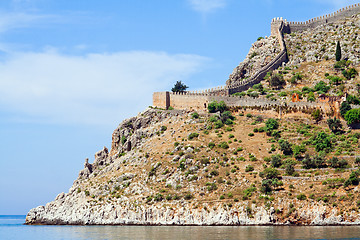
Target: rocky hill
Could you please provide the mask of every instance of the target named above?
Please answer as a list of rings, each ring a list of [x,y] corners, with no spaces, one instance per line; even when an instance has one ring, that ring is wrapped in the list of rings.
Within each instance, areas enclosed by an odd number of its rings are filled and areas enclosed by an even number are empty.
[[[122,122],[112,134],[112,145],[110,151],[106,148],[96,153],[93,163],[86,162],[68,193],[60,193],[53,202],[30,210],[26,218],[26,224],[104,224],[115,225],[126,224],[159,225],[282,225],[286,224],[311,225],[360,224],[360,202],[358,185],[360,181],[360,151],[359,146],[360,130],[353,124],[348,125],[344,118],[336,119],[333,111],[308,114],[303,112],[279,113],[279,109],[241,107],[228,109],[219,102],[208,107],[211,113],[180,110],[166,110],[149,108],[137,116]],[[312,102],[327,98],[334,99],[347,98],[350,107],[356,108],[360,105],[359,94],[360,79],[358,73],[360,69],[359,40],[359,15],[340,22],[297,33],[285,35],[289,56],[289,63],[273,73],[285,80],[280,89],[272,87],[268,76],[261,84],[237,95],[250,97],[254,99],[263,98],[282,101],[284,106],[296,93],[300,101]],[[270,37],[254,43],[245,61],[236,68],[228,81],[236,81],[250,76],[274,57],[280,51],[276,38]],[[335,62],[335,48],[337,40],[341,41],[343,60]]]

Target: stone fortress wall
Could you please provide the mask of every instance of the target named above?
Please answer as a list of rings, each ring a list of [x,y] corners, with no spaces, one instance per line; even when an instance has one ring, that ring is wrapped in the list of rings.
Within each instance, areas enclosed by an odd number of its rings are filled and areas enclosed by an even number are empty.
[[[286,25],[285,32],[288,33],[302,31],[306,30],[310,28],[314,28],[322,25],[335,22],[343,19],[347,17],[350,17],[360,12],[360,5],[359,3],[341,9],[336,12],[322,16],[311,19],[305,22],[287,22],[285,19]]]
[[[254,85],[260,83],[269,71],[275,70],[288,61],[287,51],[283,33],[288,33],[302,31],[325,24],[335,22],[354,15],[360,13],[360,4],[356,4],[351,6],[343,8],[334,13],[311,19],[305,22],[289,22],[285,19],[281,18],[274,18],[271,23],[271,35],[277,37],[281,47],[281,51],[272,61],[262,68],[255,74],[251,77],[238,83],[231,85],[208,89],[200,91],[188,91],[180,93],[164,92],[155,92],[153,95],[153,106],[165,109],[172,107],[176,109],[206,110],[209,103],[213,101],[224,101],[230,107],[242,107],[276,108],[285,104],[278,101],[272,101],[265,99],[246,97],[239,97],[231,96],[231,94],[238,92],[246,91]],[[325,112],[333,110],[329,105],[322,102],[311,103],[303,102],[286,103],[286,108],[305,112],[309,109],[320,108]]]

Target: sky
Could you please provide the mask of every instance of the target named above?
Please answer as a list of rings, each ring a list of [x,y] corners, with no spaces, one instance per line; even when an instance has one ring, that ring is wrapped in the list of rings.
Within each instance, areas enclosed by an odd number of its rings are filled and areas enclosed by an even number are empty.
[[[152,92],[170,90],[176,81],[180,80],[189,86],[189,90],[199,90],[223,85],[235,67],[244,59],[252,44],[258,37],[270,35],[270,22],[273,17],[283,17],[291,21],[303,21],[332,12],[358,2],[343,0],[254,0],[250,1],[232,0],[130,0],[0,0],[0,211],[0,215],[17,214],[25,215],[30,209],[51,201],[61,192],[67,192],[83,167],[85,158],[94,159],[94,154],[105,146],[110,148],[112,132],[122,120],[136,115],[152,104]]]

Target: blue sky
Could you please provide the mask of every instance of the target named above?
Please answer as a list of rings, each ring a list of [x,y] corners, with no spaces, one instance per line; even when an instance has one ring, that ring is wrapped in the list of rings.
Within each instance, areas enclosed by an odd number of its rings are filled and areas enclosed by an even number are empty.
[[[304,0],[255,0],[251,1],[229,0],[133,0],[129,1],[123,0],[1,0],[0,5],[0,153],[0,214],[26,214],[29,209],[53,200],[58,193],[68,191],[87,157],[92,161],[95,152],[105,146],[110,147],[112,132],[122,120],[135,115],[151,104],[152,92],[168,90],[178,80],[182,80],[193,90],[223,85],[235,66],[244,59],[252,43],[260,36],[270,35],[270,22],[273,17],[284,17],[291,21],[302,21],[334,11],[358,1]]]

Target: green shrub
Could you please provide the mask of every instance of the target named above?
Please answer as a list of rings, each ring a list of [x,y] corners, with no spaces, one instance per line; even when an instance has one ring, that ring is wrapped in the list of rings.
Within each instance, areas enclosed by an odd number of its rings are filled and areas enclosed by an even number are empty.
[[[269,82],[270,86],[277,88],[280,87],[285,84],[285,81],[282,75],[280,75],[282,74],[272,73],[269,79]]]
[[[254,133],[249,133],[248,136],[252,137],[253,135],[254,137]]]
[[[337,157],[332,157],[332,158],[328,160],[328,163],[330,167],[335,168],[345,168],[348,164],[348,162],[344,159],[339,160]]]
[[[281,166],[282,165],[281,156],[279,155],[273,155],[271,158],[271,163],[272,167],[277,168]]]
[[[305,194],[299,194],[298,196],[297,194],[297,199],[300,200],[306,200],[307,198]]]
[[[217,187],[215,183],[210,183],[208,182],[206,183],[207,189],[210,193],[211,192],[217,190]]]
[[[306,151],[306,149],[304,145],[302,144],[300,145],[294,145],[292,146],[293,156],[296,158],[300,158],[302,153],[305,153]]]
[[[285,170],[286,174],[290,175],[291,176],[295,173],[294,164],[290,163],[287,163],[285,166]]]
[[[343,60],[339,61],[338,61],[334,64],[334,68],[337,69],[344,69],[350,65],[351,63],[351,61]]]
[[[266,128],[266,130],[270,130],[271,131],[277,129],[278,129],[279,125],[278,121],[275,119],[271,118],[269,119],[265,122]]]
[[[159,193],[155,195],[154,200],[158,202],[163,200],[163,195]]]
[[[355,171],[352,171],[349,177],[349,179],[347,179],[344,183],[344,187],[347,187],[351,185],[358,185],[359,183],[359,170]]]
[[[328,92],[328,91],[331,87],[327,85],[324,81],[321,81],[315,85],[314,90],[319,93],[324,93]]]
[[[227,110],[227,107],[224,101],[220,101],[219,103],[215,101],[214,101],[210,103],[209,102],[208,109],[210,113],[212,113],[219,112],[217,111],[223,112]]]
[[[348,94],[346,99],[346,103],[347,102],[350,104],[358,105],[360,104],[360,100],[357,96],[349,94]]]
[[[288,155],[292,155],[293,151],[292,150],[292,146],[287,140],[281,139],[279,141],[280,150],[284,153],[282,154]]]
[[[122,136],[121,139],[121,144],[124,144],[127,140],[128,139],[124,136]]]
[[[210,142],[208,145],[209,148],[212,149],[215,147],[215,143],[214,142]]]
[[[245,169],[245,172],[250,172],[254,171],[254,167],[251,165],[247,165]]]
[[[220,120],[219,120],[214,123],[216,124],[214,124],[216,129],[218,129],[224,126],[223,122]]]
[[[220,173],[216,170],[212,170],[210,173],[211,176],[218,176],[219,174]]]
[[[312,158],[311,159],[310,155],[306,154],[304,159],[302,161],[303,166],[305,169],[318,168],[322,168],[326,167],[325,161],[324,157],[320,155],[316,155]]]
[[[346,100],[344,103],[343,101],[340,107],[340,112],[341,116],[342,116],[344,117],[347,112],[352,109],[350,105]]]
[[[309,92],[314,92],[315,90],[309,87],[306,86],[302,88],[302,93],[307,94],[311,93]]]
[[[331,84],[336,85],[340,85],[343,81],[343,79],[337,76],[328,76],[325,78],[329,79]]]
[[[191,200],[193,197],[194,196],[190,193],[186,193],[188,194],[185,194],[184,199],[187,200]]]
[[[199,114],[196,112],[195,112],[191,114],[191,117],[194,119],[198,119],[199,118]]]
[[[229,145],[225,142],[221,142],[219,145],[220,148],[227,149],[229,148]]]
[[[337,133],[341,132],[342,126],[341,121],[335,117],[333,119],[331,118],[328,119],[327,122],[328,125],[330,130],[334,133],[336,134]]]
[[[356,77],[357,75],[358,77],[358,73],[355,68],[350,68],[350,69],[346,71],[347,70],[343,70],[343,72],[342,73],[345,78],[349,80]]]
[[[219,120],[219,117],[216,115],[212,115],[211,117],[210,115],[209,121],[211,122],[215,122]]]
[[[221,200],[225,199],[225,196],[223,195],[221,195],[219,199]]]
[[[348,111],[347,111],[344,117],[347,122],[347,124],[352,125],[350,124],[359,123],[360,121],[360,109],[352,109]]]
[[[315,149],[317,152],[324,151],[329,151],[332,149],[332,145],[330,136],[324,132],[319,132],[313,139],[312,144],[315,145]]]
[[[188,135],[188,139],[191,140],[198,137],[200,135],[197,133],[192,133]]]
[[[257,191],[257,187],[256,189],[255,185],[250,185],[252,186],[248,188],[243,191],[243,200],[247,200],[247,199],[251,198],[252,194]]]

